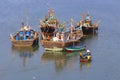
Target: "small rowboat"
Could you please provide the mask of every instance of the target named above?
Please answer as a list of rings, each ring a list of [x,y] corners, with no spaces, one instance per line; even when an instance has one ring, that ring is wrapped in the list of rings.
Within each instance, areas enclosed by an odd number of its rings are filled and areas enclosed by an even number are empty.
[[[89,62],[93,59],[91,59],[92,57],[90,51],[91,50],[87,50],[87,52],[83,54],[84,53],[80,52],[80,62]]]
[[[66,47],[65,50],[69,52],[77,51],[81,51],[86,49],[86,47],[84,46],[73,46],[71,47]]]
[[[81,57],[80,62],[90,62],[92,60],[90,59],[84,58],[82,59]]]

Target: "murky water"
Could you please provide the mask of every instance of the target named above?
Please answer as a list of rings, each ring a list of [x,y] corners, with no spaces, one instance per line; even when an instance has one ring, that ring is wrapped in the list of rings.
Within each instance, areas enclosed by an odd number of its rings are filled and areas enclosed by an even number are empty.
[[[0,2],[0,37],[0,70],[0,80],[119,80],[120,76],[120,63],[119,65],[120,57],[120,51],[119,53],[120,45],[120,37],[119,39],[120,31],[120,15],[119,17],[120,11],[120,1],[118,0],[103,0],[98,1],[88,0],[36,0],[4,0]],[[28,16],[29,25],[38,31],[39,31],[39,19],[44,17],[44,16],[47,12],[48,8],[52,8],[54,9],[56,14],[56,18],[59,18],[60,22],[61,22],[65,21],[68,27],[70,24],[70,19],[73,18],[75,23],[81,19],[81,14],[82,12],[87,13],[89,12],[94,22],[101,20],[101,22],[99,28],[98,34],[93,36],[87,36],[85,40],[81,43],[87,46],[87,49],[90,49],[92,53],[92,62],[90,63],[80,63],[79,60],[79,52],[77,52],[66,54],[63,52],[45,52],[43,47],[42,47],[40,43],[38,47],[22,48],[24,49],[12,47],[10,41],[9,34],[14,32],[21,28],[21,23],[22,21],[26,21],[26,16]]]

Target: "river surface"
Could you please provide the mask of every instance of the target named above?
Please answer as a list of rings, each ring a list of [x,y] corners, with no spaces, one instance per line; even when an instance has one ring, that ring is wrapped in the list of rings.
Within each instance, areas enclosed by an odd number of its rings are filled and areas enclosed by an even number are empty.
[[[2,0],[0,3],[0,80],[119,80],[120,78],[120,65],[119,60],[120,62],[120,1],[118,0]],[[44,16],[47,12],[49,8],[53,8],[55,11],[55,17],[59,19],[60,22],[64,22],[64,20],[69,28],[71,18],[74,19],[74,24],[81,19],[81,15],[83,11],[85,14],[90,13],[93,22],[98,22],[96,21],[101,20],[99,27],[98,34],[93,36],[87,36],[82,42],[82,44],[86,45],[86,48],[91,50],[92,56],[92,62],[90,63],[80,63],[79,60],[79,52],[69,53],[71,54],[66,54],[63,52],[46,52],[39,42],[39,47],[31,48],[22,48],[24,49],[12,47],[10,40],[9,34],[12,33],[16,32],[17,30],[21,28],[21,23],[22,21],[26,22],[26,16],[28,16],[28,21],[30,26],[35,29],[39,32],[39,19],[44,17]]]

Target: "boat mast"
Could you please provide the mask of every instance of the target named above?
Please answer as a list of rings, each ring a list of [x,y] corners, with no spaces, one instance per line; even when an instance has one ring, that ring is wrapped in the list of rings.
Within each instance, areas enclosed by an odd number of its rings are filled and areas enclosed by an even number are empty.
[[[22,30],[24,27],[24,22],[22,20]]]
[[[29,27],[28,18],[28,11],[26,14],[26,26]]]
[[[83,22],[85,18],[85,15],[83,11],[82,13],[82,18]]]

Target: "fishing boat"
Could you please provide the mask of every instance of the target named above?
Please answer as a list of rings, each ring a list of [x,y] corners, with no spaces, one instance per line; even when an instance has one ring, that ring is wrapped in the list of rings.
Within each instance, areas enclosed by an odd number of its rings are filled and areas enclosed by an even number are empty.
[[[73,33],[70,33],[69,31],[67,32],[56,34],[56,36],[51,37],[44,39],[43,38],[44,35],[42,33],[41,45],[42,43],[42,45],[45,49],[46,50],[60,51],[66,50],[65,49],[65,47],[68,47],[73,45],[73,41],[75,43],[79,41],[83,36],[83,34],[82,34],[77,31],[73,31]],[[78,33],[80,34],[77,34]]]
[[[55,38],[54,36],[51,38],[41,39],[41,43],[42,45],[45,49],[46,50],[60,51],[63,51],[65,48],[66,47],[72,46],[74,41],[74,44],[76,42],[83,36],[81,35],[78,36],[78,34],[73,35],[75,34],[70,34],[70,32],[64,32],[66,33],[62,33],[56,34]],[[77,36],[76,40],[71,39],[76,37],[73,36]],[[43,34],[43,36],[44,36],[44,35]]]
[[[45,37],[50,37],[54,36],[54,34],[58,28],[58,23],[59,23],[57,19],[55,18],[54,17],[55,13],[54,15],[54,10],[53,9],[49,9],[47,15],[45,15],[44,19],[40,19],[40,30],[42,34],[44,34]]]
[[[90,50],[86,50],[88,51],[83,54],[82,53],[81,51],[80,53],[80,62],[90,62],[92,60],[92,56],[91,55]]]
[[[42,24],[45,22],[41,21],[40,22],[40,30],[41,38],[40,42],[41,40],[41,44],[45,49],[46,50],[61,51],[65,50],[65,47],[68,47],[73,45],[73,42],[77,42],[78,41],[83,37],[83,33],[82,30],[77,30],[73,29],[72,20],[71,22],[70,29],[67,29],[66,31],[65,27],[65,23],[64,23],[61,25],[60,23],[56,25],[56,23],[52,24],[53,27],[51,28],[54,28],[54,30],[50,32],[49,31],[51,27],[51,26],[49,26],[46,28],[45,29],[46,26]],[[51,19],[46,19],[49,20],[51,22],[51,20],[54,20],[54,17],[51,18],[53,19],[49,18]],[[51,23],[47,23],[49,25],[51,25]],[[43,29],[44,27],[44,30],[41,29]]]
[[[64,42],[60,41],[56,42],[58,41],[54,41],[50,40],[52,41],[42,40],[41,41],[42,46],[46,49],[45,50],[61,51],[63,51],[64,50],[66,46],[72,46],[73,45],[73,41],[68,41]],[[76,40],[76,42],[77,42],[77,41]]]
[[[83,30],[83,34],[86,34],[84,35],[89,34],[93,33],[93,34],[97,32],[98,30],[98,26],[100,22],[100,19],[98,22],[94,23],[92,23],[91,17],[88,13],[85,17],[84,13],[82,13],[82,20],[81,20],[78,22],[77,23],[76,29],[79,29],[77,30],[82,29]]]
[[[32,30],[30,26],[24,26],[24,24],[22,21],[22,28],[15,33],[14,34],[10,34],[10,39],[12,43],[13,46],[29,46],[38,45],[39,39],[39,37],[38,32],[33,29]]]
[[[65,49],[67,52],[80,51],[85,50],[87,48],[84,46],[73,46],[69,47],[65,47]]]

